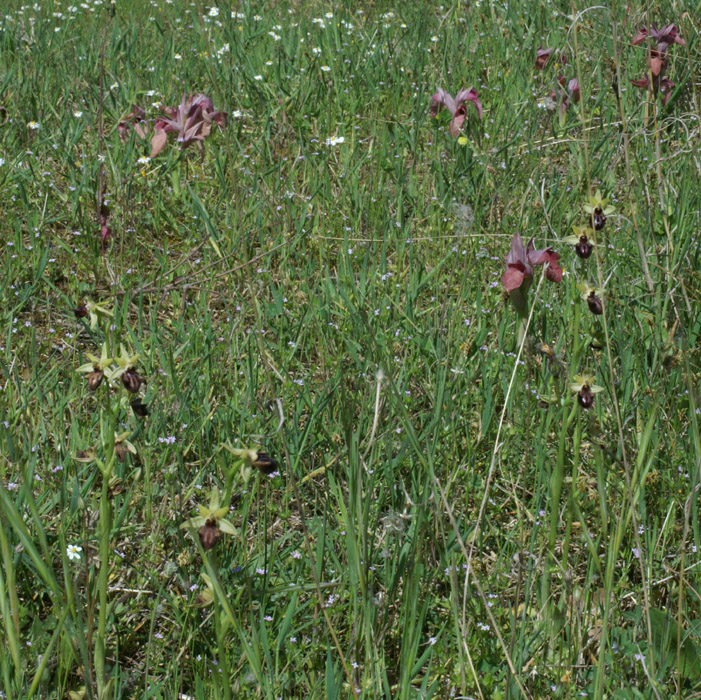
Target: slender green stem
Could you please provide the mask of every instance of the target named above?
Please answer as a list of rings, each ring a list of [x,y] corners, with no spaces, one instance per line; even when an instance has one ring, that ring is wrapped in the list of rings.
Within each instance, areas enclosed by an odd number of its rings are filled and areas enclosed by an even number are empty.
[[[102,425],[102,440],[104,451],[104,465],[102,469],[102,479],[100,499],[99,534],[100,532],[99,550],[100,566],[98,578],[98,625],[95,649],[95,667],[98,695],[99,700],[103,700],[109,696],[110,686],[105,669],[108,603],[107,598],[109,575],[109,566],[110,544],[112,524],[112,507],[109,490],[109,483],[115,460],[114,441],[114,436],[119,408],[118,403],[114,408],[110,402],[110,398],[107,394]]]
[[[100,541],[99,545],[100,561],[100,566],[98,582],[98,594],[99,598],[98,611],[98,625],[95,654],[95,667],[98,690],[98,697],[102,700],[106,688],[105,665],[107,616],[107,593],[109,566],[110,532],[111,526],[111,505],[109,499],[109,481],[103,474],[100,502]]]
[[[227,644],[225,627],[223,623],[220,605],[214,604],[214,616],[215,632],[217,640],[217,655],[220,672],[220,676],[223,681],[220,686],[223,690],[223,694],[224,700],[231,700],[231,685],[229,681],[230,677],[227,650]],[[217,570],[216,558],[214,554],[210,553],[212,569]]]
[[[582,426],[582,418],[581,411],[577,411],[577,418],[574,433],[572,449],[572,465],[571,480],[568,498],[568,516],[565,537],[563,545],[563,550],[562,565],[564,570],[567,570],[573,518],[575,507],[575,500],[576,488],[580,462],[579,457],[579,451],[581,442]]]

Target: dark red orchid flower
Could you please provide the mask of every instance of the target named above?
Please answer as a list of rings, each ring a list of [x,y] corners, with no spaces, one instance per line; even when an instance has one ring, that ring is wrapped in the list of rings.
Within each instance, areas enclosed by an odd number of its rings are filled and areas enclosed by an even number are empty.
[[[572,100],[576,105],[580,100],[581,93],[578,78],[573,78],[568,83],[565,77],[561,75],[558,77],[557,86],[550,92],[550,98],[554,101],[560,100],[560,116],[564,115]]]
[[[566,55],[561,51],[551,48],[544,48],[538,47],[536,54],[536,61],[535,68],[538,70],[543,70],[548,62],[552,54],[556,54],[560,63],[565,64],[567,63]]]
[[[552,47],[544,49],[539,46],[536,53],[536,66],[535,66],[537,70],[543,70],[549,59],[553,51]]]
[[[667,59],[667,50],[670,44],[675,43],[681,45],[685,45],[684,40],[680,36],[674,24],[664,26],[658,31],[654,26],[644,27],[633,37],[632,44],[637,45],[641,43],[648,37],[655,43],[655,47],[650,49],[650,53],[648,59],[649,67],[654,78],[663,73],[666,67]]]
[[[102,252],[105,252],[110,238],[112,234],[112,230],[109,226],[109,215],[110,217],[109,203],[107,197],[106,184],[103,171],[102,175],[103,179],[103,184],[101,194],[99,214],[100,232],[100,242]]]
[[[684,46],[685,42],[680,36],[675,25],[672,24],[664,26],[658,31],[653,24],[649,27],[642,27],[632,39],[632,44],[637,45],[643,42],[648,36],[656,42],[658,51],[662,52],[666,51],[669,45],[673,43]]]
[[[563,271],[559,264],[559,254],[550,247],[544,249],[536,250],[532,238],[525,248],[520,234],[516,232],[513,237],[510,251],[506,258],[506,270],[502,278],[502,282],[506,291],[509,292],[511,300],[519,313],[523,315],[527,307],[526,300],[526,294],[533,278],[535,265],[547,264],[545,275],[548,280],[559,283],[563,275]]]
[[[507,268],[502,279],[505,289],[510,292],[522,285],[527,278],[533,279],[533,265],[549,264],[545,274],[548,280],[555,282],[561,282],[563,271],[559,264],[559,254],[550,247],[544,249],[536,250],[532,238],[525,249],[520,235],[517,231],[513,237],[510,251],[506,258]]]
[[[482,118],[483,108],[476,89],[472,87],[467,90],[461,89],[454,98],[443,89],[439,89],[432,97],[431,114],[435,118],[442,107],[446,107],[449,111],[452,117],[449,128],[450,133],[453,137],[457,137],[461,129],[466,118],[467,111],[466,107],[468,102],[472,102],[476,109],[480,120]]]

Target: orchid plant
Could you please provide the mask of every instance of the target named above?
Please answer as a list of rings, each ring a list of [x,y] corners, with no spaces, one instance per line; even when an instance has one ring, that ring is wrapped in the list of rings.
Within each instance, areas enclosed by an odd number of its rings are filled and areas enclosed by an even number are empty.
[[[590,196],[583,207],[585,212],[589,214],[591,218],[592,227],[597,231],[602,230],[606,223],[607,217],[615,212],[615,207],[609,204],[609,198],[603,198],[601,191],[597,189],[594,195]]]
[[[536,54],[536,64],[535,66],[537,70],[543,70],[549,59],[554,49],[550,48],[543,49],[542,47],[538,47]]]
[[[215,111],[212,99],[202,94],[192,95],[188,99],[184,93],[179,107],[164,106],[163,110],[167,116],[156,120],[154,127],[155,133],[151,141],[152,150],[150,158],[154,158],[162,151],[168,141],[168,134],[177,133],[176,141],[184,148],[195,142],[202,153],[204,140],[211,132],[212,128],[215,124],[223,128],[227,125],[227,118],[224,112]]]
[[[450,112],[451,116],[449,131],[452,136],[457,138],[465,121],[467,113],[467,104],[471,102],[477,110],[478,116],[481,120],[483,112],[482,104],[478,97],[478,93],[476,89],[472,87],[466,90],[464,89],[460,90],[454,98],[447,92],[441,88],[432,96],[431,115],[436,118],[440,110],[444,107]]]
[[[566,112],[571,102],[577,104],[580,100],[580,85],[578,79],[574,78],[568,81],[561,75],[557,78],[557,83],[549,95],[549,97],[555,105],[559,100],[559,112],[560,122],[564,121]]]
[[[222,128],[227,127],[227,116],[225,112],[215,111],[212,99],[201,93],[187,97],[184,93],[179,106],[163,106],[162,109],[166,116],[157,119],[154,124],[154,133],[151,139],[151,158],[156,157],[166,147],[169,133],[177,133],[176,141],[184,148],[195,143],[202,153],[204,139],[209,136],[214,124]],[[147,139],[147,126],[144,109],[137,105],[132,105],[130,112],[118,123],[117,130],[121,140],[126,141],[130,128],[142,139]]]
[[[577,393],[577,401],[582,408],[588,409],[593,405],[594,399],[594,395],[603,391],[603,387],[596,385],[594,377],[589,375],[575,375],[570,386],[570,391]]]
[[[555,85],[544,102],[549,111],[554,111],[559,103],[559,113],[560,121],[564,122],[566,112],[570,104],[579,102],[581,93],[578,78],[573,78],[568,81],[563,75],[559,75]],[[544,49],[539,47],[536,53],[536,61],[535,66],[537,70],[543,70],[554,52],[558,53],[559,59],[563,66],[567,63],[564,53],[552,48],[548,48]]]
[[[114,520],[112,500],[125,489],[124,480],[126,472],[118,464],[125,461],[128,455],[137,455],[137,449],[132,440],[138,433],[141,420],[148,415],[148,408],[136,395],[146,380],[137,373],[135,367],[140,355],[133,354],[121,343],[119,357],[115,352],[117,329],[122,327],[115,309],[96,302],[82,301],[72,310],[77,320],[87,319],[92,330],[100,330],[104,339],[99,355],[87,353],[88,362],[78,367],[77,372],[86,376],[88,389],[98,410],[99,440],[93,448],[75,450],[74,460],[86,464],[95,464],[100,473],[99,514],[97,523],[98,551],[95,560],[101,562],[90,576],[96,583],[89,587],[95,599],[92,608],[96,611],[97,625],[94,636],[93,662],[97,691],[96,697],[103,698],[111,697],[114,677],[109,660],[108,644],[112,629],[109,614],[108,589],[114,569],[110,564],[110,553],[114,547]],[[134,429],[128,427],[125,414],[131,404],[137,424]]]
[[[532,238],[525,248],[520,234],[516,232],[513,237],[510,251],[506,258],[506,270],[503,275],[502,282],[512,304],[521,320],[518,331],[518,343],[524,341],[528,307],[527,294],[534,276],[534,266],[546,264],[545,276],[548,280],[558,283],[562,280],[563,271],[559,264],[559,254],[550,247],[536,250]]]
[[[238,532],[234,525],[224,518],[230,512],[227,502],[222,503],[221,495],[218,488],[214,487],[210,494],[208,506],[198,505],[199,515],[191,518],[180,525],[181,529],[197,530],[202,547],[206,551],[212,549],[219,540],[223,533],[236,536]]]
[[[653,94],[661,93],[664,106],[670,99],[675,83],[666,75],[667,61],[667,50],[671,44],[685,45],[684,41],[680,36],[675,25],[671,24],[665,26],[658,30],[654,25],[649,27],[642,27],[633,38],[631,44],[640,45],[646,38],[650,38],[655,45],[649,49],[647,60],[648,72],[643,78],[635,80],[631,79],[631,83],[636,87],[648,90],[652,89]]]
[[[585,282],[576,284],[582,299],[582,300],[586,302],[591,313],[595,315],[603,315],[603,293],[601,289],[592,286]]]
[[[536,54],[536,59],[535,68],[538,70],[543,70],[549,61],[552,54],[555,53],[559,60],[563,65],[567,63],[567,59],[563,51],[552,48],[546,48],[538,47]]]
[[[642,27],[630,42],[634,45],[640,45],[648,36],[655,44],[655,48],[650,48],[649,62],[649,66],[653,76],[659,76],[666,66],[667,54],[667,50],[672,43],[684,46],[685,42],[680,36],[675,25],[671,24],[665,26],[658,30],[652,25],[649,27]]]
[[[595,231],[591,227],[584,225],[572,225],[573,234],[563,239],[564,243],[574,246],[575,253],[582,259],[588,259],[592,254],[594,245]]]
[[[144,109],[137,105],[132,105],[131,110],[118,124],[117,128],[120,140],[124,141],[128,138],[129,128],[132,127],[140,138],[146,139],[146,134],[144,129],[145,119],[145,114]]]
[[[550,247],[536,250],[532,238],[525,248],[520,234],[516,232],[513,237],[510,251],[506,258],[506,268],[501,281],[520,317],[527,316],[527,293],[533,279],[535,265],[547,264],[545,275],[548,280],[558,283],[562,280],[563,271],[559,264],[559,254]]]

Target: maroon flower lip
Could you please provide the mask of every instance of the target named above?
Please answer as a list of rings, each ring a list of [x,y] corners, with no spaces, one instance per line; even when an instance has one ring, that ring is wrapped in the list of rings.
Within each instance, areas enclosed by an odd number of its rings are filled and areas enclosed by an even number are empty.
[[[587,235],[582,235],[579,240],[575,245],[575,251],[578,256],[583,259],[587,259],[591,256],[593,249],[592,243],[588,239]]]

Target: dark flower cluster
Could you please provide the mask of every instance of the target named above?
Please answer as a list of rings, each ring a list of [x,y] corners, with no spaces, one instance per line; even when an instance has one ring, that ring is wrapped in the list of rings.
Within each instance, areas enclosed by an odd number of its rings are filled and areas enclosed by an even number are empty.
[[[180,106],[163,106],[164,117],[158,118],[153,125],[153,135],[151,139],[151,158],[156,157],[166,146],[169,134],[176,133],[176,140],[183,149],[194,143],[202,151],[204,141],[210,134],[214,125],[223,128],[227,126],[227,116],[225,112],[215,111],[212,99],[203,94],[187,96],[183,94]],[[117,129],[121,140],[126,140],[132,128],[141,139],[146,139],[148,126],[143,108],[137,105],[132,105],[131,110],[118,124]]]
[[[643,78],[630,81],[634,86],[647,90],[651,88],[654,95],[659,92],[662,96],[663,105],[667,103],[670,98],[675,84],[666,74],[668,63],[668,49],[671,44],[685,45],[684,41],[680,36],[675,25],[669,24],[658,30],[654,25],[642,28],[632,39],[632,45],[639,45],[647,39],[651,40],[647,56],[647,63],[648,69],[647,73]]]

